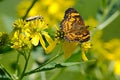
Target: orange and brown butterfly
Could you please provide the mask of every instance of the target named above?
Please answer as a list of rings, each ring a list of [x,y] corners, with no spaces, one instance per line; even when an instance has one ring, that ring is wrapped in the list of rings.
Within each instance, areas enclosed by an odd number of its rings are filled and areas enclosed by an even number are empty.
[[[87,30],[88,26],[85,26],[84,22],[82,18],[78,12],[73,8],[68,8],[65,12],[64,18],[61,22],[60,25],[60,29],[63,33],[63,37],[66,41],[71,42],[79,42],[80,43],[88,41],[90,38],[90,33],[88,29]]]

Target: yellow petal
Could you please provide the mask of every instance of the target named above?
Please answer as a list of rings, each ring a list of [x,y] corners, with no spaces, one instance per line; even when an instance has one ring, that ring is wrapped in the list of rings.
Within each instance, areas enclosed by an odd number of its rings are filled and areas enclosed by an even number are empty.
[[[14,34],[14,38],[18,39],[19,34],[19,30],[16,30]]]
[[[85,54],[85,52],[86,51],[82,50],[82,58],[84,61],[88,61],[88,59]]]
[[[81,44],[83,50],[84,49],[86,52],[90,47],[91,49],[91,43],[89,42],[85,42]]]
[[[115,60],[114,70],[115,74],[120,75],[120,61],[118,59],[116,62]]]
[[[64,55],[66,59],[69,58],[74,51],[77,47],[78,43],[76,42],[68,42],[64,41],[63,43],[63,47]]]
[[[58,40],[53,41],[48,47],[47,47],[45,51],[47,54],[51,52],[55,47],[58,42]]]
[[[91,48],[91,43],[89,42],[85,42],[81,44],[82,52],[82,58],[84,61],[88,61],[87,56],[86,58],[85,52],[88,51],[89,48]]]
[[[39,36],[40,42],[42,46],[44,49],[45,50],[46,50],[45,43],[41,34],[39,34]]]
[[[32,37],[31,41],[34,46],[37,46],[39,42],[39,35],[37,34],[35,34],[33,38]]]
[[[42,33],[45,37],[46,41],[47,39],[48,44],[51,44],[53,41],[51,37],[49,36],[47,32],[42,32]]]

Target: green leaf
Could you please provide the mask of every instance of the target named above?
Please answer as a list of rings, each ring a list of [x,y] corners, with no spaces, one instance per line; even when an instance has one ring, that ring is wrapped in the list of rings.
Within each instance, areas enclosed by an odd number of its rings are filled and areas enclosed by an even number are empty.
[[[84,62],[73,62],[61,63],[51,63],[36,70],[36,72],[44,71],[51,70],[57,68],[63,68],[72,66],[79,65],[85,63],[94,62],[96,60],[90,60],[86,62],[82,61]]]
[[[78,65],[84,62],[68,62],[66,63],[51,63],[37,70],[37,72],[41,71],[45,71],[50,70],[57,68],[63,68],[71,66]]]
[[[84,62],[85,61],[81,62],[73,62],[59,63],[53,63],[47,64],[47,65],[36,69],[29,72],[27,72],[24,74],[25,76],[28,75],[38,72],[44,71],[48,71],[56,68],[63,68],[72,66],[79,65],[85,63],[94,62],[96,60],[91,60]]]
[[[5,68],[1,65],[0,66],[0,80],[11,80],[12,78],[12,77]]]

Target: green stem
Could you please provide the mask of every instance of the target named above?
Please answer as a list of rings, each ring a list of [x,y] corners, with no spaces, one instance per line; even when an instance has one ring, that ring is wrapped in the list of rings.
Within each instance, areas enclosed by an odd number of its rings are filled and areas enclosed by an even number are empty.
[[[33,0],[32,4],[30,6],[27,10],[25,15],[23,17],[23,21],[25,19],[32,8],[38,0]]]
[[[29,51],[28,56],[25,60],[25,62],[26,60],[25,65],[20,78],[19,79],[19,80],[23,80],[22,79],[25,75],[25,71],[26,71],[29,60],[30,56],[30,52]]]
[[[106,20],[107,16],[110,12],[113,6],[116,2],[115,0],[112,0],[110,5],[106,8],[105,7],[104,13],[102,17],[102,20],[100,21],[102,21]]]
[[[17,57],[16,65],[15,72],[16,78],[19,74],[18,75],[19,66],[18,68],[19,64],[19,62],[18,64],[19,60],[21,54],[18,54]]]
[[[62,55],[63,54],[60,54],[62,47],[61,45],[57,53],[57,55],[53,57],[46,62],[42,64],[42,65],[35,69],[29,72],[26,72],[24,75],[26,76],[34,73],[42,71],[40,69],[44,66],[58,58],[58,57]]]
[[[111,23],[113,21],[120,15],[120,11],[119,10],[115,12],[111,17],[106,20],[101,24],[96,28],[100,30],[101,30]]]

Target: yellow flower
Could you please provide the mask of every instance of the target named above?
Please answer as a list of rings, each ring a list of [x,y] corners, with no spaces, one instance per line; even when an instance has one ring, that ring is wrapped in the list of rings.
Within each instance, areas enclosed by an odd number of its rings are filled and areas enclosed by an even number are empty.
[[[46,23],[44,22],[43,18],[42,18],[39,16],[35,16],[35,17],[27,19],[27,21],[20,19],[15,21],[14,26],[13,24],[14,28],[14,29],[13,33],[12,31],[13,37],[11,37],[11,41],[12,45],[11,47],[18,50],[23,50],[21,49],[26,48],[30,49],[32,48],[31,45],[36,46],[40,43],[44,49],[46,53],[50,53],[54,48],[56,45],[57,41],[55,41],[49,36],[48,32],[45,31],[48,27]],[[48,45],[46,48],[46,45],[45,38],[48,43]],[[44,39],[43,37],[44,35]]]

